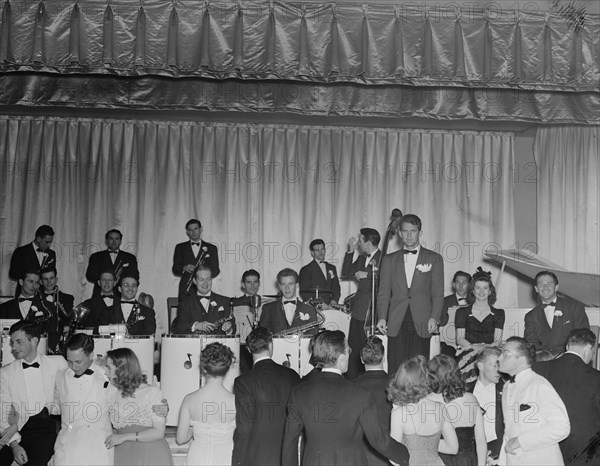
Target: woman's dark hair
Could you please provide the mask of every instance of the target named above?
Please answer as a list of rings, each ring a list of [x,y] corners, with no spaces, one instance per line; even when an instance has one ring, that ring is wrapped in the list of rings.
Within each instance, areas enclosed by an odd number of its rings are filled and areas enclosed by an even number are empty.
[[[444,401],[447,403],[464,395],[466,391],[466,385],[461,373],[458,369],[456,361],[452,358],[446,355],[440,354],[431,359],[428,364],[429,376],[429,383],[432,392],[443,395]]]
[[[146,375],[142,374],[141,367],[138,359],[134,352],[128,348],[118,348],[107,352],[106,357],[111,360],[115,367],[115,376],[112,381],[121,392],[123,397],[133,397],[136,390],[143,383],[147,383]]]
[[[489,284],[490,292],[488,299],[488,303],[491,307],[496,301],[497,295],[496,290],[492,282],[491,272],[486,272],[479,266],[477,270],[473,275],[472,279],[469,284],[468,291],[466,299],[468,304],[473,304],[476,300],[474,293],[474,289],[477,282],[485,282]]]
[[[223,377],[228,371],[235,359],[235,357],[231,349],[227,346],[217,342],[215,342],[206,346],[201,353],[200,364],[203,371],[210,376],[215,377]]]
[[[393,403],[400,405],[404,405],[412,403],[416,403],[428,395],[430,391],[428,381],[427,366],[427,362],[424,356],[419,355],[402,362],[389,384],[387,390],[387,399]]]

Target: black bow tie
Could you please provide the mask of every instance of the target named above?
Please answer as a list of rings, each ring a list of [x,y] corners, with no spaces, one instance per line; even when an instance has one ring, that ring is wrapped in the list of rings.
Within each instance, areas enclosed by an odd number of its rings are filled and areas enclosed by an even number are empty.
[[[76,378],[79,378],[83,376],[84,375],[91,375],[95,372],[89,368],[81,374],[74,374],[75,379]]]
[[[554,307],[556,306],[556,302],[554,301],[546,304],[544,304],[544,308],[551,306]]]
[[[286,304],[292,304],[296,305],[296,300],[290,300],[286,301],[283,301],[284,306]]]
[[[37,362],[35,362],[31,364],[29,364],[25,362],[23,362],[22,365],[23,369],[34,368],[39,368],[40,366],[41,365]]]
[[[192,246],[200,246],[200,243],[198,242],[191,242]]]
[[[403,249],[403,254],[417,254],[417,250],[411,250]]]
[[[134,300],[121,300],[121,304],[135,304],[136,301]]]
[[[18,299],[19,303],[26,301],[33,301],[33,297],[25,298],[27,297],[19,297]]]
[[[114,295],[101,295],[102,298],[105,299],[103,298],[108,298],[113,299],[114,297]]]
[[[109,254],[118,254],[118,251],[109,251]]]
[[[44,253],[44,251],[40,248],[38,247],[36,250],[36,252]]]
[[[208,296],[199,296],[199,299],[202,300],[208,300],[211,298]]]
[[[466,302],[466,298],[458,298],[457,300],[459,303],[464,302]]]
[[[510,383],[515,383],[516,381],[516,373],[515,375],[509,376],[508,377],[507,382]]]

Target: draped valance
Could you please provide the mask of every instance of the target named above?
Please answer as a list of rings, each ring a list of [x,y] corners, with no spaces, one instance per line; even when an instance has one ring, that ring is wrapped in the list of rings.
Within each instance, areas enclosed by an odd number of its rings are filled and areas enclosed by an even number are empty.
[[[484,11],[466,3],[462,9],[456,4],[373,4],[258,2],[214,3],[195,0],[152,0],[113,2],[109,0],[69,1],[29,1],[7,0],[3,4],[0,40],[0,71],[32,71],[66,73],[96,73],[128,76],[155,75],[210,78],[269,79],[319,82],[352,82],[364,84],[399,84],[415,86],[456,86],[573,91],[598,91],[600,78],[600,21],[591,14],[579,33],[573,32],[563,18],[547,12],[504,8],[501,2]]]

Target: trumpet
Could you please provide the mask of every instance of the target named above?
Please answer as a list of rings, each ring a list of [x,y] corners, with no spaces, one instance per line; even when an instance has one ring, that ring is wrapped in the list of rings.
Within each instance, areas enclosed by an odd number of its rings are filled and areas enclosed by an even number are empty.
[[[273,333],[273,337],[279,337],[292,335],[301,334],[313,329],[321,326],[325,322],[325,318],[323,314],[316,308],[317,316],[317,320],[306,324],[301,326],[298,326],[283,330],[274,334]]]
[[[201,265],[204,260],[210,257],[210,254],[207,253],[207,249],[204,245],[201,252],[195,265],[194,264],[194,269],[190,274],[190,275],[186,284],[186,287],[185,294],[189,295],[190,289],[194,279],[194,275],[197,268]]]

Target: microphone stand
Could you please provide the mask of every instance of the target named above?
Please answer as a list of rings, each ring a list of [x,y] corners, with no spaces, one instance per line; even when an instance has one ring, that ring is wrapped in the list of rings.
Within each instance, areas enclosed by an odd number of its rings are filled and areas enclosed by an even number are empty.
[[[371,295],[371,321],[369,337],[375,335],[376,326],[375,322],[376,306],[376,294],[378,290],[378,283],[377,281],[379,268],[377,263],[375,259],[371,260],[372,272]]]

